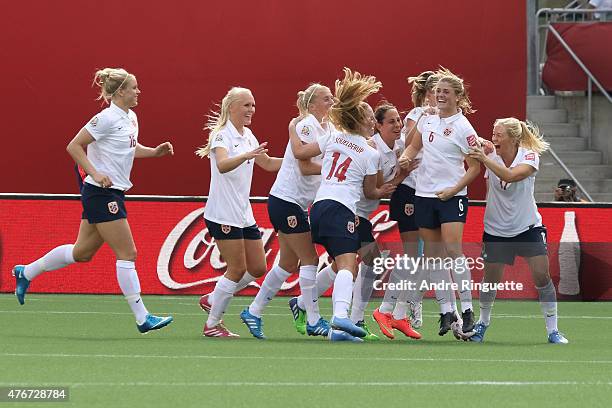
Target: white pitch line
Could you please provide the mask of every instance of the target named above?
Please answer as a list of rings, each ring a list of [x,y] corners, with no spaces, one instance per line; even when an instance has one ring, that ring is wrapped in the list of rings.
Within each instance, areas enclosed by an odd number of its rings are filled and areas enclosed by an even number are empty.
[[[204,355],[141,355],[89,354],[45,353],[0,353],[0,356],[9,357],[52,358],[106,358],[129,359],[160,359],[179,360],[183,359],[188,360],[204,359],[235,360],[274,360],[297,361],[301,360],[308,361],[314,360],[331,361],[384,361],[395,362],[400,361],[423,362],[470,362],[493,363],[516,363],[549,364],[553,363],[560,364],[612,364],[612,360],[558,360],[524,359],[488,359],[466,358],[413,358],[391,357],[332,357],[298,356],[230,356]]]
[[[452,381],[417,381],[411,382],[407,381],[397,382],[338,382],[333,382],[86,382],[72,383],[67,387],[132,387],[136,386],[147,387],[153,387],[166,386],[173,387],[177,386],[188,387],[206,386],[215,387],[242,387],[246,386],[269,387],[362,387],[386,387],[409,386],[501,386],[505,387],[522,386],[565,386],[569,385],[578,386],[612,386],[612,382],[600,381],[587,382],[569,381]],[[0,383],[1,387],[56,386],[58,384],[45,383]]]

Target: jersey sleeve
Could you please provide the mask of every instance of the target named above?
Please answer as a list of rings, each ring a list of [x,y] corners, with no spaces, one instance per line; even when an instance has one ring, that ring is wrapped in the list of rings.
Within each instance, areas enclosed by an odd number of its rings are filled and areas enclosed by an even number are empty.
[[[99,140],[105,137],[110,133],[111,125],[111,121],[109,117],[104,110],[93,117],[84,127],[91,135],[95,140]]]
[[[220,131],[215,133],[211,134],[210,149],[212,150],[216,148],[217,147],[222,147],[228,151],[229,153],[231,141],[229,139],[229,135],[222,131]]]
[[[460,148],[463,154],[467,155],[470,148],[475,148],[478,144],[478,136],[476,132],[466,119],[466,122],[462,129],[460,133],[456,138],[456,143]]]
[[[373,175],[377,174],[380,169],[381,171],[381,155],[376,150],[372,149],[368,149],[368,159],[366,165],[366,175]]]
[[[310,143],[315,141],[316,132],[312,124],[309,124],[307,120],[302,120],[297,124],[296,129],[297,134],[300,139],[305,143]]]
[[[539,158],[538,154],[532,151],[526,151],[523,156],[521,160],[518,164],[525,164],[529,165],[537,170],[539,170]]]

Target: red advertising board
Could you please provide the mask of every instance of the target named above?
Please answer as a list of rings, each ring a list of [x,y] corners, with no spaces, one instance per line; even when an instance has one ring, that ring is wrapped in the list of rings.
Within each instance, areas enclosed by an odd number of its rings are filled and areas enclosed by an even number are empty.
[[[225,265],[203,222],[204,198],[129,197],[127,205],[130,223],[138,250],[137,268],[144,294],[201,294],[210,291],[223,272]],[[588,300],[612,300],[612,248],[609,232],[612,228],[612,206],[583,204],[573,206],[560,204],[542,204],[539,210],[548,229],[550,271],[557,287],[562,274],[564,279],[574,279],[579,285],[579,294],[573,298]],[[56,246],[75,241],[81,214],[81,206],[78,196],[16,196],[4,195],[0,200],[0,292],[14,292],[14,280],[11,275],[12,265],[32,262]],[[30,291],[34,293],[69,293],[120,294],[116,280],[114,254],[104,245],[91,262],[71,265],[64,269],[42,274],[31,284]],[[389,220],[388,207],[384,203],[371,218],[379,245],[392,256],[402,251],[398,233],[394,222]],[[484,209],[483,203],[471,203],[464,235],[464,251],[467,257],[477,258],[480,254]],[[521,258],[513,266],[507,268],[503,279],[523,284],[523,290],[497,292],[499,298],[536,299],[537,295],[527,265]],[[581,264],[572,266],[559,255],[559,244],[564,228],[564,215],[571,212],[576,214],[576,228],[580,242],[577,259]],[[265,199],[253,199],[254,214],[263,234],[269,268],[278,257],[278,243],[268,217]],[[297,276],[293,276],[282,288],[282,294],[293,294],[298,292]],[[475,268],[472,273],[473,281],[480,282],[483,272]],[[241,292],[248,295],[254,294],[258,285],[254,285]],[[320,247],[322,265],[328,257]]]

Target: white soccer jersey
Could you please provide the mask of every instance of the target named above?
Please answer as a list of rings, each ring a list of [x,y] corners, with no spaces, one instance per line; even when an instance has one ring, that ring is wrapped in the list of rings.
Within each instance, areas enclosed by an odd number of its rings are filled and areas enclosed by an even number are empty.
[[[402,130],[401,137],[403,141],[410,130],[407,123],[409,119],[415,122],[415,123],[420,119],[418,118],[425,119],[420,117],[424,113],[425,109],[424,107],[415,107],[405,117],[403,122],[404,126]],[[401,183],[416,190],[416,183],[419,167],[410,173]],[[422,150],[417,153],[416,159],[422,159],[423,152]]]
[[[524,232],[533,226],[541,226],[542,218],[538,211],[534,196],[535,179],[539,166],[539,157],[537,153],[520,147],[516,156],[509,168],[513,168],[524,163],[532,167],[537,171],[519,182],[511,183],[504,182],[488,168],[485,173],[488,185],[487,200],[484,218],[484,229],[488,234],[503,237],[514,237]],[[504,166],[503,160],[492,152],[492,159]]]
[[[321,175],[315,175],[304,176],[300,170],[298,161],[293,154],[291,147],[291,143],[289,141],[285,151],[282,164],[275,181],[270,191],[271,195],[286,201],[298,204],[302,209],[306,211],[313,201],[321,182]],[[306,143],[311,143],[323,138],[327,138],[330,134],[335,132],[335,129],[331,123],[326,123],[326,130],[313,115],[309,115],[296,124],[296,131],[301,140]],[[322,164],[322,155],[310,159],[315,163]]]
[[[204,213],[204,217],[209,220],[221,224],[244,228],[256,224],[249,199],[254,163],[254,159],[247,160],[231,171],[221,174],[217,168],[216,155],[213,149],[220,147],[226,149],[230,158],[243,154],[258,147],[259,143],[250,129],[244,127],[244,134],[240,135],[229,119],[227,124],[217,132],[211,135],[211,151],[210,155],[211,175],[209,194]]]
[[[84,127],[95,140],[87,146],[87,157],[97,171],[108,176],[113,184],[111,188],[127,191],[132,186],[130,175],[134,159],[136,146],[138,142],[138,124],[136,115],[131,109],[126,112],[111,102],[110,106],[93,117]],[[95,182],[89,174],[84,181],[90,184],[100,187],[102,186]]]
[[[365,138],[358,135],[341,133],[337,132],[329,137],[318,140],[320,149],[324,156],[322,166],[322,181],[316,195],[315,202],[328,199],[339,202],[344,205],[354,213],[356,213],[356,204],[363,190],[363,182],[366,175],[377,175],[379,156],[376,151],[369,146]]]
[[[385,143],[379,133],[376,133],[372,138],[376,144],[376,150],[379,157],[379,165],[378,170],[382,170],[384,182],[390,181],[395,175],[398,163],[398,159],[404,149],[404,142],[400,139],[396,140],[392,149]],[[361,217],[368,218],[372,212],[378,208],[380,200],[376,199],[366,199],[362,188],[360,195],[360,199],[356,205],[356,214]]]
[[[437,115],[431,115],[421,120],[418,124],[418,129],[422,136],[423,154],[416,186],[416,195],[423,197],[437,197],[436,193],[446,188],[454,187],[465,174],[464,157],[468,154],[469,148],[477,145],[477,134],[469,122],[462,113],[460,112],[450,117],[441,118]],[[458,195],[467,195],[467,186],[457,194]]]

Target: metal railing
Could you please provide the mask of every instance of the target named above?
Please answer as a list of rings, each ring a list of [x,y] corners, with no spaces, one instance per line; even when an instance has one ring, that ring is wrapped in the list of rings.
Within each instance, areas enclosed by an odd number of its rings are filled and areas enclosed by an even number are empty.
[[[560,158],[556,153],[552,147],[549,147],[548,151],[556,162],[558,163],[563,170],[567,174],[569,178],[574,180],[578,189],[581,193],[583,197],[587,199],[588,201],[592,202],[594,201],[592,197],[586,190],[576,177],[571,171],[563,162]]]
[[[591,9],[569,8],[581,6],[578,1],[573,1],[565,9],[553,9],[547,8],[541,9],[536,13],[535,46],[535,56],[536,88],[539,93],[545,95],[545,91],[542,87],[542,70],[545,61],[546,35],[542,47],[541,31],[549,32],[555,37],[585,74],[587,78],[587,102],[585,108],[587,143],[587,150],[592,148],[592,88],[594,83],[605,98],[612,104],[612,97],[576,54],[553,26],[553,23],[591,23],[596,21],[612,23],[608,18],[612,16],[612,9]],[[575,181],[578,188],[589,201],[594,201],[578,180],[551,148],[551,155],[567,174]],[[596,20],[593,19],[596,14],[600,17]]]

